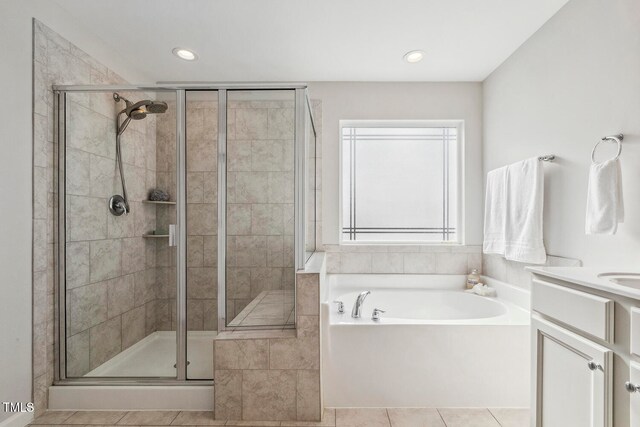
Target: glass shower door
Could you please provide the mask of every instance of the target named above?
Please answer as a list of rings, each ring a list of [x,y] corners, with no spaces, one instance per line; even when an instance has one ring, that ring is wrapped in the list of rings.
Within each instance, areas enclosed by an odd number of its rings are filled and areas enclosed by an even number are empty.
[[[60,282],[62,307],[61,362],[63,378],[118,377],[176,377],[176,322],[177,252],[170,235],[176,223],[176,91],[72,92],[61,93],[64,139],[59,141],[60,158],[60,236],[64,236],[59,247],[59,262],[64,266]]]
[[[295,321],[294,309],[295,257],[294,247],[295,215],[294,201],[295,177],[295,90],[234,90],[227,91],[226,192],[226,249],[225,264],[226,328],[291,327]]]

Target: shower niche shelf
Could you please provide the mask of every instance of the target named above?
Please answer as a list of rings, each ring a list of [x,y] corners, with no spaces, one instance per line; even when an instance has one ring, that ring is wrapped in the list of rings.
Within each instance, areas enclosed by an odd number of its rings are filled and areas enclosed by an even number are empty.
[[[147,200],[143,200],[142,203],[160,205],[176,205],[176,202],[174,201],[157,201]]]

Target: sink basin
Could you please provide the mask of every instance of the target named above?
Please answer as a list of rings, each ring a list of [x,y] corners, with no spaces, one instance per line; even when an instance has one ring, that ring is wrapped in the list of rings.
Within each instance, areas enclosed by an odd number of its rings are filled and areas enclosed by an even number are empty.
[[[600,278],[607,279],[610,281],[619,285],[640,289],[640,273],[633,273],[611,272],[606,273],[602,273],[597,276]]]

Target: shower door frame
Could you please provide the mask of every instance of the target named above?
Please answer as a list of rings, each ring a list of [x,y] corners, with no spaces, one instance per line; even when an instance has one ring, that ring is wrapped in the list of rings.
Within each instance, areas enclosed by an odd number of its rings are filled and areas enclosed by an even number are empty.
[[[227,150],[227,90],[291,90],[295,92],[294,175],[295,187],[294,204],[294,272],[305,265],[305,220],[306,216],[305,195],[305,179],[307,172],[305,132],[307,126],[305,113],[308,109],[314,136],[316,132],[306,83],[242,83],[162,84],[135,85],[54,85],[54,123],[58,126],[55,134],[57,166],[54,173],[57,180],[57,195],[58,207],[55,211],[54,228],[57,232],[57,242],[54,246],[54,290],[54,310],[57,320],[54,325],[54,385],[212,385],[215,380],[187,379],[187,322],[186,239],[186,96],[189,91],[216,91],[218,95],[218,146],[217,173],[218,177],[217,260],[218,281],[217,288],[218,312],[218,333],[226,330],[226,176]],[[114,92],[119,91],[143,91],[176,93],[176,208],[177,249],[176,288],[176,377],[66,377],[66,286],[62,286],[66,279],[66,231],[65,190],[66,120],[66,93]],[[261,329],[273,329],[273,325]]]

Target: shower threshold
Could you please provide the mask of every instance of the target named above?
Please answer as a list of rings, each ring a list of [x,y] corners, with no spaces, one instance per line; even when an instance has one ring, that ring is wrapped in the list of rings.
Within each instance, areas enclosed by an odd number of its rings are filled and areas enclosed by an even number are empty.
[[[176,377],[176,372],[176,331],[156,331],[89,372],[84,377]],[[187,341],[187,356],[189,363],[187,369],[187,379],[213,379],[213,341],[218,333],[214,331],[189,331]]]

